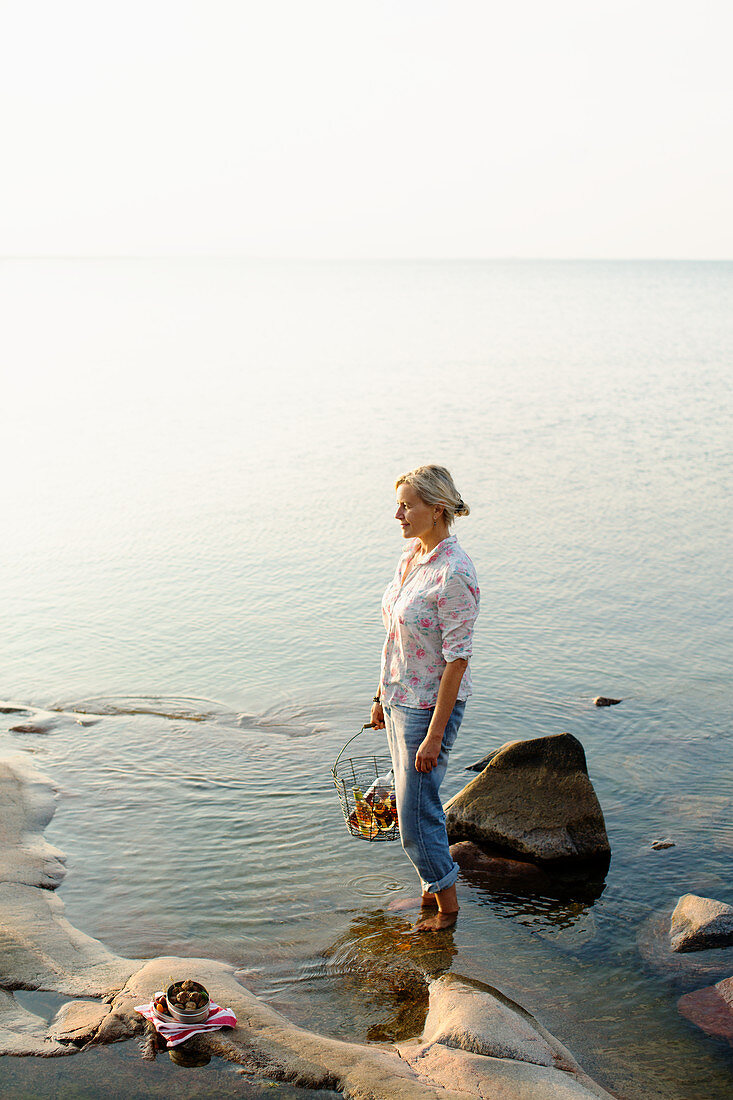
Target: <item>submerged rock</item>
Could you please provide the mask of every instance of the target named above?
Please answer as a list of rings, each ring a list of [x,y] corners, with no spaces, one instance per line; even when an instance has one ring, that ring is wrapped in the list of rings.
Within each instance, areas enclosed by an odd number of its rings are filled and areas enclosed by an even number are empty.
[[[526,858],[543,862],[583,860],[609,860],[610,849],[602,811],[588,774],[583,746],[573,735],[563,733],[535,739],[509,742],[495,753],[484,770],[446,805],[446,825],[450,842],[467,839]]]
[[[655,851],[668,849],[676,846],[673,840],[666,838],[657,840],[651,843],[650,847]]]
[[[619,704],[623,700],[603,696],[599,696],[594,698],[593,702],[596,707],[607,707]]]
[[[733,1045],[733,977],[729,977],[712,986],[682,996],[678,1002],[678,1008],[681,1014],[710,1035],[726,1039]]]
[[[733,945],[733,907],[715,900],[688,893],[680,898],[671,916],[669,933],[671,949],[676,952],[687,952]]]

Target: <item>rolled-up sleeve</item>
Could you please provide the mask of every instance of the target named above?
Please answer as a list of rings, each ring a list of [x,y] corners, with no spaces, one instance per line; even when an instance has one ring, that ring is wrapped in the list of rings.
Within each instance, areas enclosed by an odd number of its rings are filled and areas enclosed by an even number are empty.
[[[472,653],[473,627],[479,611],[479,594],[477,586],[471,584],[467,578],[460,574],[453,574],[447,580],[437,602],[438,619],[442,642],[442,654],[445,661],[449,663],[459,659],[469,659]]]

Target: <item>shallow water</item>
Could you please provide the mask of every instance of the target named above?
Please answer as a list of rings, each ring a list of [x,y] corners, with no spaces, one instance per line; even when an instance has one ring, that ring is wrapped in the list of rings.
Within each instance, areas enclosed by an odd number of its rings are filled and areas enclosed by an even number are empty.
[[[11,1096],[17,1100],[97,1100],[101,1096],[124,1097],[130,1100],[167,1099],[174,1095],[184,1100],[198,1100],[203,1096],[229,1099],[250,1100],[336,1100],[341,1095],[327,1090],[312,1090],[281,1083],[262,1081],[245,1074],[236,1066],[215,1057],[202,1066],[188,1067],[176,1065],[166,1051],[158,1052],[154,1061],[143,1060],[138,1043],[128,1042],[93,1048],[81,1057],[70,1056],[50,1061],[39,1058],[4,1058],[2,1065],[3,1096]],[[56,1011],[67,999],[49,994],[20,992],[15,996],[27,1009],[50,1021]]]
[[[1,715],[0,750],[27,751],[60,787],[59,807],[46,836],[68,854],[68,876],[59,890],[71,921],[124,954],[184,953],[226,958],[244,969],[244,982],[298,1022],[342,1037],[391,1037],[418,1025],[394,996],[353,979],[354,951],[405,953],[430,973],[446,967],[495,985],[533,1011],[604,1085],[626,1097],[729,1096],[732,1052],[679,1017],[676,998],[733,972],[722,952],[719,972],[659,973],[639,952],[636,937],[650,919],[690,889],[731,902],[733,843],[729,693],[730,296],[732,264],[536,264],[246,265],[231,263],[38,263],[0,266],[9,319],[4,338],[16,402],[2,444],[15,475],[1,489],[11,537],[3,541],[0,580],[7,624],[0,641],[0,697],[30,713]],[[342,743],[361,726],[376,681],[381,635],[377,603],[400,547],[392,516],[391,482],[401,470],[432,456],[449,464],[473,512],[456,530],[477,565],[484,598],[473,661],[475,690],[443,789],[447,798],[471,777],[462,769],[507,739],[568,731],[581,738],[614,852],[604,891],[592,904],[492,891],[462,878],[460,924],[438,960],[405,936],[410,917],[384,910],[415,887],[399,846],[348,839],[328,771]],[[51,1083],[87,1057],[34,1067]],[[593,708],[597,693],[624,699],[617,708]],[[667,835],[676,847],[652,852],[650,842]],[[35,722],[43,732],[10,733],[11,727]]]

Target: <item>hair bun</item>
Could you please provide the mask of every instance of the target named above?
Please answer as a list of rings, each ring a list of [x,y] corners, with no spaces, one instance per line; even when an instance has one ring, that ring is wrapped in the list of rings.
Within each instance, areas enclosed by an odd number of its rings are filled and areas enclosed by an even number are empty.
[[[445,520],[449,529],[455,516],[468,516],[470,511],[455,487],[451,474],[446,468],[438,465],[426,465],[417,468],[398,478],[395,484],[395,490],[404,484],[412,486],[422,501],[429,505],[439,505],[443,507]]]

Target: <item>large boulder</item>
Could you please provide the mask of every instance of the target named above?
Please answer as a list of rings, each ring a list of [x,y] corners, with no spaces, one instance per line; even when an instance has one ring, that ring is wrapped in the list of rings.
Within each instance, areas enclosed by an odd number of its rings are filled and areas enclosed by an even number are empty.
[[[722,902],[689,893],[680,898],[672,914],[670,924],[670,945],[673,951],[686,952],[733,945],[733,907]]]
[[[542,861],[609,860],[610,849],[602,810],[588,775],[584,749],[572,734],[563,734],[507,743],[493,755],[484,770],[446,805],[446,824],[450,842],[467,839],[527,859]]]

